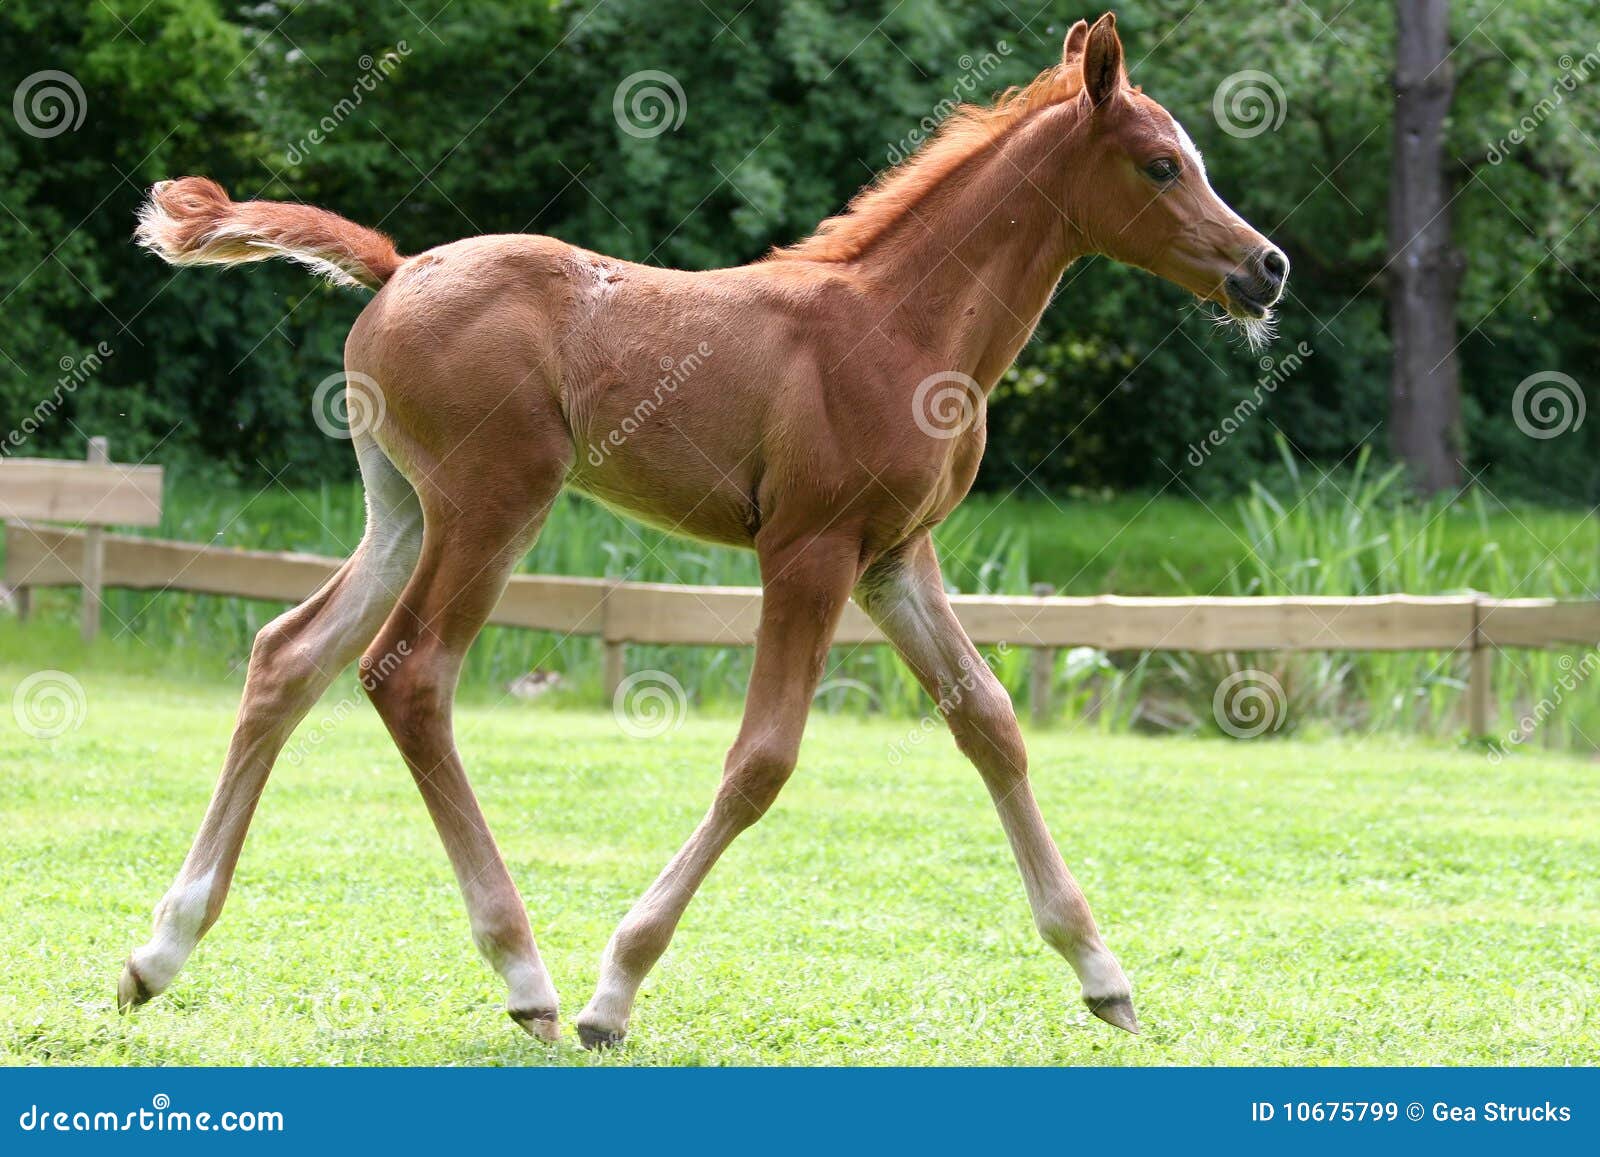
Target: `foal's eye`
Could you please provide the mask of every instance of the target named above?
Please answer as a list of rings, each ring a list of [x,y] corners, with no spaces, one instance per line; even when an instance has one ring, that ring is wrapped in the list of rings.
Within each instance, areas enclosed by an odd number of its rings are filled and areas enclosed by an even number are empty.
[[[1144,168],[1145,173],[1152,179],[1159,183],[1165,184],[1175,180],[1181,171],[1178,164],[1174,159],[1162,157],[1152,162]]]

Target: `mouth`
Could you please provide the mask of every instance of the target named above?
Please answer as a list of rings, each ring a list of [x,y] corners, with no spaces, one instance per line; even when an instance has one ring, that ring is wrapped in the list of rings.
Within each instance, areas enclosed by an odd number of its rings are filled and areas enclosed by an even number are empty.
[[[1264,320],[1270,315],[1271,309],[1277,298],[1276,294],[1269,296],[1251,287],[1246,286],[1233,278],[1227,280],[1227,300],[1225,308],[1229,316],[1237,320]]]
[[[1272,309],[1280,296],[1279,292],[1265,292],[1253,285],[1247,285],[1240,279],[1231,277],[1226,280],[1222,312],[1213,316],[1217,326],[1237,328],[1252,351],[1261,350],[1275,338],[1276,323]]]

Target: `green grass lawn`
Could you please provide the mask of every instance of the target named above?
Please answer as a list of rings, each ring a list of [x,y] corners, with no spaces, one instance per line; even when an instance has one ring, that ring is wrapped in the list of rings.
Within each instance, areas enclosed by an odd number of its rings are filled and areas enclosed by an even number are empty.
[[[114,1011],[114,982],[127,951],[146,937],[150,909],[178,867],[228,741],[235,691],[77,667],[88,705],[81,727],[49,741],[29,737],[8,711],[16,684],[34,669],[0,660],[0,1060],[13,1064],[1593,1064],[1600,1055],[1594,949],[1600,943],[1600,776],[1594,762],[1532,753],[1492,766],[1483,754],[1396,742],[1111,738],[1067,729],[1032,739],[1038,795],[1105,931],[1132,977],[1145,1033],[1134,1039],[1088,1018],[1064,964],[1035,935],[1011,859],[978,779],[941,733],[892,766],[888,751],[917,727],[911,721],[816,718],[801,767],[774,813],[737,844],[714,873],[644,991],[622,1050],[598,1059],[578,1047],[569,1025],[595,982],[597,955],[616,921],[697,821],[717,778],[734,722],[694,715],[679,730],[652,742],[626,738],[609,716],[534,704],[474,704],[461,712],[458,737],[564,1001],[567,1041],[546,1047],[525,1036],[501,1012],[499,979],[477,958],[447,862],[403,767],[366,704],[297,765],[281,764],[263,801],[224,917],[167,994],[127,1017]],[[354,682],[346,675],[306,726],[329,714]]]

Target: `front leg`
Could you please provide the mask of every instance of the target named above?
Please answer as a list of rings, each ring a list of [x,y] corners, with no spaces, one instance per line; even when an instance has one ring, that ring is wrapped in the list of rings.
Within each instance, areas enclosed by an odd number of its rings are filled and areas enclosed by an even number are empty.
[[[1028,780],[1026,751],[1009,696],[964,631],[949,604],[930,537],[925,535],[868,569],[855,596],[910,667],[946,719],[959,747],[977,767],[993,800],[1016,859],[1040,935],[1072,964],[1081,982],[1083,1002],[1097,1017],[1130,1032],[1139,1032],[1127,977],[1099,936],[1090,908],[1044,823]]]
[[[604,952],[596,994],[575,1022],[584,1045],[593,1049],[622,1041],[639,986],[666,948],[692,897],[726,847],[769,809],[794,768],[807,716],[840,614],[859,575],[860,545],[852,535],[824,539],[804,538],[778,546],[758,541],[764,592],[756,650],[740,733],[726,758],[722,781],[711,807],[691,836],[620,924]]]

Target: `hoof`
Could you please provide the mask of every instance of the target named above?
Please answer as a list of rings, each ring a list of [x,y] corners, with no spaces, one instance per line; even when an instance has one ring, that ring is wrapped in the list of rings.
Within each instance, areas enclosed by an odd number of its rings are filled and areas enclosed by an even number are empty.
[[[597,1051],[612,1048],[621,1044],[625,1037],[625,1030],[617,1030],[605,1029],[578,1023],[578,1033],[583,1047],[592,1051]]]
[[[1130,998],[1126,996],[1099,998],[1084,997],[1084,1003],[1091,1013],[1107,1023],[1135,1035],[1140,1034],[1140,1026]]]
[[[560,1038],[559,1016],[557,1009],[508,1009],[508,1014],[519,1026],[536,1039],[549,1043],[557,1043]]]
[[[153,998],[158,993],[149,987],[139,973],[130,957],[125,964],[117,985],[117,1000],[119,1012],[125,1013]]]

